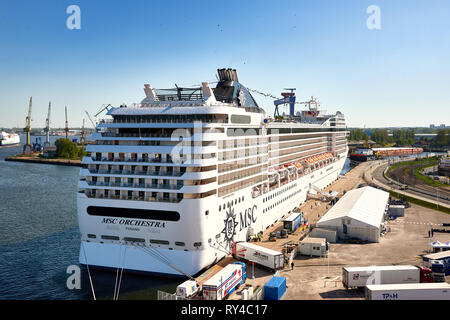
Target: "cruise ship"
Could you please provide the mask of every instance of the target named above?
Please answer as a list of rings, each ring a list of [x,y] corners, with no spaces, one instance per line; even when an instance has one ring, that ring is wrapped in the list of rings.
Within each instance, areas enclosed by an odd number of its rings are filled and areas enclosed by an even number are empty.
[[[19,134],[3,132],[4,131],[0,132],[0,146],[16,145],[20,143],[20,136]]]
[[[295,112],[295,93],[286,93],[282,102],[291,107],[288,115],[270,117],[256,102],[249,89],[240,83],[235,69],[219,69],[217,83],[204,82],[195,88],[154,89],[149,83],[144,85],[145,99],[130,106],[111,107],[106,114],[109,118],[101,121],[91,139],[96,142],[87,146],[88,155],[82,161],[77,202],[78,217],[81,240],[79,263],[92,267],[124,270],[174,276],[192,276],[214,264],[230,253],[233,241],[246,241],[253,235],[265,230],[288,214],[293,209],[305,201],[310,188],[321,189],[329,185],[339,177],[348,153],[346,124],[343,113],[324,114],[315,98],[307,103],[308,109]]]

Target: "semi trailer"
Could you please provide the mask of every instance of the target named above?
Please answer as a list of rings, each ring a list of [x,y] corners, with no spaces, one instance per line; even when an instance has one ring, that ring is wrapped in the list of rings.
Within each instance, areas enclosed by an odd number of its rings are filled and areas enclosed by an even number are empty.
[[[245,242],[234,242],[233,244],[232,253],[235,258],[241,260],[252,262],[264,268],[272,270],[278,270],[284,268],[284,255],[277,251],[253,244]]]
[[[225,299],[241,285],[245,283],[246,279],[246,268],[245,263],[239,262],[235,262],[228,265],[221,270],[208,280],[202,284],[202,291],[204,299],[209,300],[221,300]]]
[[[446,283],[410,283],[406,284],[396,284],[374,285],[367,285],[365,295],[366,300],[450,300],[450,284]]]
[[[377,266],[355,267],[344,267],[343,269],[342,282],[345,288],[361,288],[371,284],[389,284],[412,283],[421,283],[434,282],[432,275],[432,271],[428,268],[409,265],[398,265],[396,266]]]

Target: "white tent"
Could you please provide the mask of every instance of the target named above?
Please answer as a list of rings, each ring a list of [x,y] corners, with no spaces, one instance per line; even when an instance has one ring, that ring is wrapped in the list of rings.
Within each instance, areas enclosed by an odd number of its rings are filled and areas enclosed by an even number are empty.
[[[434,241],[429,244],[429,251],[432,252],[438,252],[443,251],[450,250],[450,241],[444,242]]]
[[[389,193],[372,187],[364,187],[349,191],[317,222],[316,226],[322,228],[336,230],[339,238],[343,239],[350,238],[356,238],[373,242],[379,242],[379,238],[385,219],[388,205]]]

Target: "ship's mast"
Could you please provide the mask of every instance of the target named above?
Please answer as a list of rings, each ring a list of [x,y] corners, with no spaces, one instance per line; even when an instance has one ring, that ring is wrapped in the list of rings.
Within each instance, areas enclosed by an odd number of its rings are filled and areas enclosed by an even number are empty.
[[[51,143],[50,142],[50,133],[49,135],[50,129],[50,121],[51,105],[51,101],[49,102],[48,111],[48,115],[46,121],[46,128],[44,130],[46,133],[46,143],[45,141],[44,147],[50,147]]]
[[[68,139],[68,135],[69,129],[68,125],[67,112],[67,106],[65,106],[65,131],[66,139]]]
[[[26,143],[24,146],[23,150],[23,154],[27,154],[27,147],[29,151],[28,154],[32,154],[33,152],[33,148],[30,141],[31,123],[32,102],[32,97],[30,97],[29,108],[28,115],[26,118],[26,125],[24,129],[24,131],[26,135]]]

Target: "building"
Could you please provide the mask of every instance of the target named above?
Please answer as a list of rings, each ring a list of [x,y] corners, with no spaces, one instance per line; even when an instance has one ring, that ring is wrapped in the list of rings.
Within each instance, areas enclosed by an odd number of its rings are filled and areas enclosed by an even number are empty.
[[[439,159],[438,167],[438,171],[440,175],[444,175],[445,176],[450,177],[450,157],[444,157]]]
[[[388,207],[389,193],[372,187],[362,187],[364,188],[355,189],[348,192],[316,223],[316,227],[337,231],[338,238],[343,240],[353,238],[371,242],[379,242],[380,235],[384,228],[384,223],[387,215]]]

